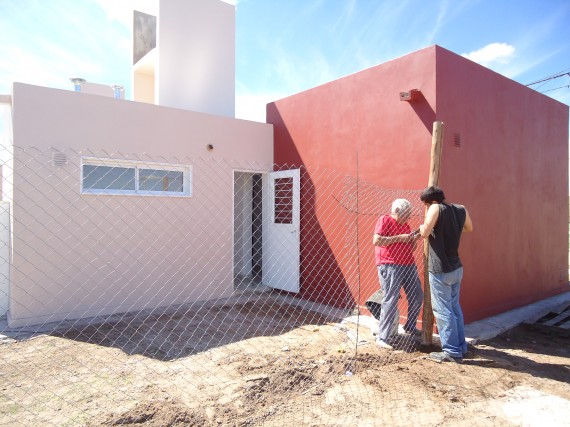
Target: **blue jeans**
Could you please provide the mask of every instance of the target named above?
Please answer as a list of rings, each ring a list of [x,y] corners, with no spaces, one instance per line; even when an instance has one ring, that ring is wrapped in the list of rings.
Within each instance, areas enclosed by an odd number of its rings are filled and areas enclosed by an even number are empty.
[[[407,332],[415,329],[418,316],[423,303],[423,292],[415,264],[409,265],[383,264],[377,267],[379,279],[384,292],[384,297],[381,306],[378,337],[384,341],[388,341],[390,337],[393,325],[396,320],[397,306],[401,288],[403,287],[408,301],[408,316],[404,328]]]
[[[465,339],[463,314],[459,302],[461,281],[463,276],[463,268],[461,267],[452,272],[446,273],[429,273],[431,292],[432,305],[441,341],[443,351],[454,357],[462,357],[467,351],[467,344]]]

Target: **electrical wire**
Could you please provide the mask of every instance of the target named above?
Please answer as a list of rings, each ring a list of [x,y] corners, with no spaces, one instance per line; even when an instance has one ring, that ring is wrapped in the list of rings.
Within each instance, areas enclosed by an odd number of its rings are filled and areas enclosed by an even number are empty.
[[[561,71],[552,75],[538,80],[531,83],[525,85],[526,87],[531,86],[536,84],[541,83],[558,78],[562,77],[567,75],[570,76],[570,69],[566,69],[566,70]]]
[[[541,92],[539,93],[544,93],[560,89],[565,88],[570,88],[570,85],[563,85],[565,86],[560,86],[555,88],[549,89]]]

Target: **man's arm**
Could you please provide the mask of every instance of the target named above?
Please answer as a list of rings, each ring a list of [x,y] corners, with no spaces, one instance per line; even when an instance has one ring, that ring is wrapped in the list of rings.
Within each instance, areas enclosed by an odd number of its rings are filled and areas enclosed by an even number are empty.
[[[428,209],[424,222],[420,227],[420,234],[422,238],[428,238],[436,224],[439,216],[439,204],[433,202]]]
[[[418,236],[412,233],[410,234],[404,234],[392,236],[383,236],[379,234],[374,234],[373,241],[373,245],[378,246],[385,246],[396,243],[412,243],[417,240]]]
[[[465,232],[472,232],[473,230],[473,226],[471,218],[466,208],[465,207],[466,216],[464,225],[463,230]]]

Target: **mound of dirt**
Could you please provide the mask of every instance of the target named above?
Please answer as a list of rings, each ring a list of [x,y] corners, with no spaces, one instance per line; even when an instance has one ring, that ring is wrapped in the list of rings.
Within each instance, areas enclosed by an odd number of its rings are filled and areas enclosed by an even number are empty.
[[[314,317],[315,323],[299,320],[310,318],[297,308],[283,307],[277,319],[265,315],[276,310],[271,304],[259,305],[245,304],[229,309],[211,310],[200,317],[158,317],[149,323],[109,324],[67,330],[62,333],[0,343],[1,370],[0,425],[142,426],[147,427],[169,426],[232,427],[260,426],[273,427],[285,425],[323,427],[394,425],[436,426],[447,425],[508,426],[522,422],[521,410],[538,413],[546,425],[568,426],[567,414],[570,402],[570,335],[564,329],[532,325],[522,325],[496,338],[473,346],[462,364],[433,362],[416,346],[404,341],[401,348],[392,351],[378,348],[369,330]]]
[[[151,401],[137,404],[131,409],[119,414],[112,413],[107,416],[102,416],[98,421],[92,421],[87,423],[87,427],[119,426],[128,427],[144,426],[147,427],[178,427],[191,426],[202,427],[210,424],[206,415],[197,411],[192,411],[183,404],[175,400],[168,399],[160,401]]]

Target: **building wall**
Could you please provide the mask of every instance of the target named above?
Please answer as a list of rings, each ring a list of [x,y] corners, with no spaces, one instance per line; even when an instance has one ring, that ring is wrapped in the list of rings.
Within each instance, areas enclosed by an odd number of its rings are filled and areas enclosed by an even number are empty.
[[[273,158],[272,129],[270,125],[79,93],[15,84],[13,91],[14,164],[12,209],[13,217],[13,251],[9,321],[12,327],[70,318],[85,317],[191,302],[226,296],[233,290],[232,236],[233,216],[233,170],[248,165],[269,168]],[[80,194],[80,162],[82,156],[192,164],[193,197],[128,196]],[[52,152],[65,153],[68,161],[64,166],[55,167],[49,158]],[[227,236],[228,245],[222,245],[211,236]],[[210,143],[214,150],[206,150]]]
[[[331,180],[319,177],[305,187],[301,210],[310,205],[313,222],[302,216],[302,295],[324,302],[348,305],[356,301],[362,306],[366,298],[378,288],[371,239],[376,218],[371,212],[389,213],[390,197],[380,201],[373,189],[417,190],[424,189],[428,182],[432,126],[436,119],[445,123],[440,181],[449,201],[466,204],[473,219],[475,231],[463,237],[459,252],[466,267],[461,300],[467,321],[473,321],[568,290],[568,202],[568,107],[440,47],[433,46],[272,103],[267,106],[268,122],[275,125],[275,160],[277,164],[306,165],[310,173],[316,166],[329,168],[359,180],[359,205],[340,213],[312,195],[321,193],[336,197],[348,187],[331,190]],[[420,88],[422,96],[416,103],[399,101],[398,91]],[[359,254],[346,255],[347,240],[359,243]],[[423,208],[416,206],[412,228],[422,220]],[[359,269],[358,276],[345,265],[347,259]],[[357,186],[353,181],[349,189],[355,195]],[[417,204],[417,194],[411,193],[411,202]],[[357,208],[359,212],[358,228],[354,225]]]
[[[437,67],[437,119],[445,123],[440,183],[450,201],[466,204],[473,219],[475,232],[463,237],[460,253],[466,268],[461,301],[468,321],[482,318],[568,290],[568,128],[568,106],[528,88],[440,47],[436,47]]]
[[[159,4],[157,35],[157,47],[158,65],[156,71],[155,102],[160,105],[230,117],[235,117],[235,6],[219,0],[161,0]]]
[[[114,91],[111,85],[99,84],[100,83],[83,82],[81,85],[81,93],[91,94],[95,95],[111,97],[114,97]]]
[[[144,62],[148,58],[152,65],[139,67],[140,63],[133,67],[132,83],[133,89],[133,96],[132,100],[142,102],[154,104],[155,96],[155,66],[152,61],[156,56],[156,52],[152,51],[140,62]]]
[[[383,199],[376,196],[375,189],[368,197],[362,193],[369,183],[375,188],[418,190],[427,184],[430,161],[431,137],[436,100],[434,48],[428,48],[269,104],[267,108],[267,122],[274,125],[275,163],[282,165],[305,165],[311,178],[303,180],[301,188],[301,255],[302,261],[301,296],[323,302],[340,305],[352,305],[356,299],[363,305],[365,300],[379,288],[371,241],[375,223],[379,214],[389,214],[392,196]],[[347,182],[344,176],[359,177],[361,194],[359,210],[363,213],[356,224],[352,208],[347,209],[329,202],[351,191],[353,201],[357,186],[355,181]],[[422,97],[418,103],[400,102],[399,92],[415,88],[421,89]],[[347,239],[351,239],[351,244],[359,241],[359,253],[346,254]],[[354,266],[346,264],[347,256],[359,264],[360,278],[355,277]],[[420,208],[418,207],[412,225],[418,225]],[[354,237],[357,227],[360,238]],[[418,198],[412,201],[419,206]]]

